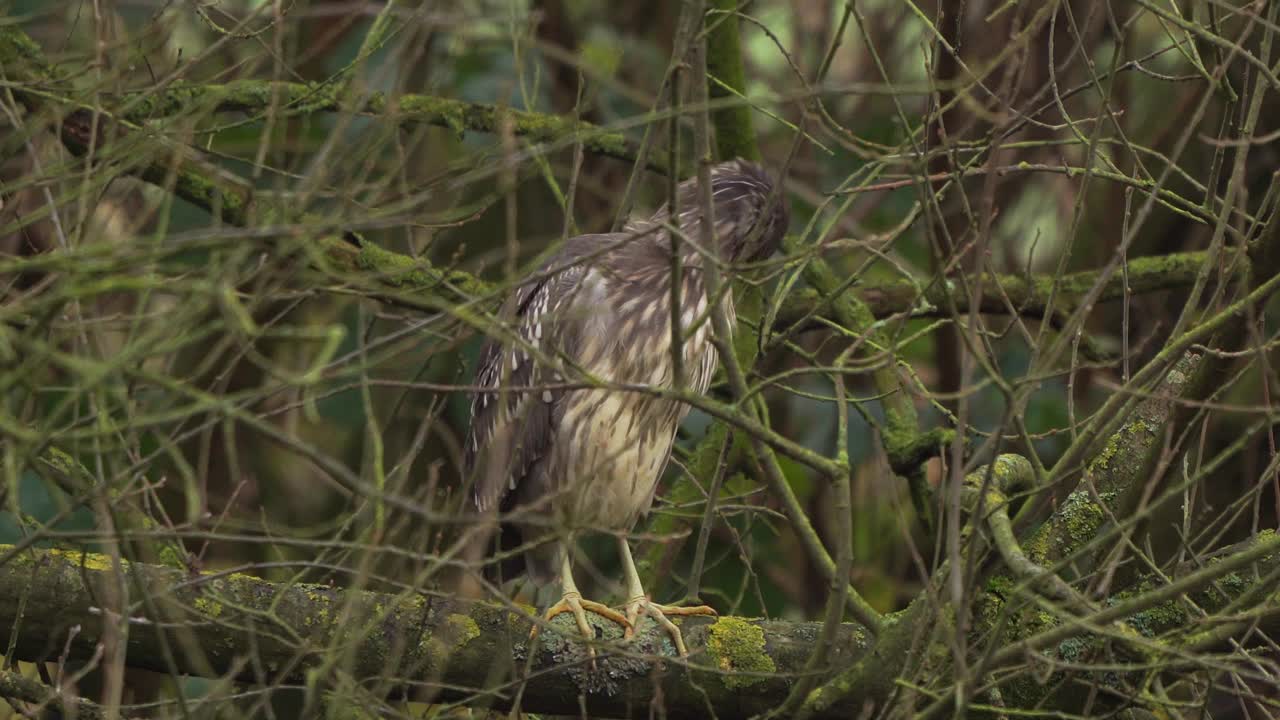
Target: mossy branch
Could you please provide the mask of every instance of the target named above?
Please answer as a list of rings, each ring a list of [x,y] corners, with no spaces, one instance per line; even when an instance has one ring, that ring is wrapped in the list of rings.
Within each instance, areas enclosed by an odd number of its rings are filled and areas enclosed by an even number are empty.
[[[941,431],[921,432],[912,398],[906,393],[892,362],[872,371],[872,377],[886,414],[884,439],[891,465],[897,472],[909,474],[939,446],[948,441],[949,433]],[[707,84],[713,97],[745,92],[746,84],[737,13],[739,4],[734,0],[712,0],[708,18],[707,59],[708,71],[719,81]],[[874,326],[874,317],[864,301],[856,295],[837,291],[836,274],[824,260],[814,256],[805,264],[805,278],[820,297],[837,295],[826,308],[832,320],[858,336],[868,335],[873,347],[889,348],[887,333]],[[739,104],[716,111],[713,115],[719,154],[722,159],[739,156],[754,160],[760,158],[760,154],[752,127],[751,106]]]
[[[584,706],[591,717],[627,717],[661,694],[668,718],[743,718],[768,710],[781,700],[805,662],[819,623],[792,623],[724,617],[712,622],[689,618],[682,627],[692,656],[687,667],[675,659],[665,635],[649,622],[633,644],[616,643],[621,630],[604,623],[600,626],[599,667],[593,672],[568,614],[552,623],[565,633],[543,631],[527,675],[523,675],[530,648],[530,608],[460,601],[408,591],[396,595],[324,585],[271,583],[242,573],[192,573],[164,566],[127,563],[117,575],[109,557],[71,551],[0,546],[0,647],[14,642],[18,658],[29,661],[58,658],[67,646],[75,658],[91,657],[100,642],[105,624],[126,617],[130,627],[126,663],[131,667],[260,683],[265,676],[272,683],[358,680],[367,691],[386,697],[406,690],[419,692],[419,700],[509,708],[524,676],[520,705],[525,711],[577,715]],[[832,656],[842,660],[859,656],[866,646],[863,632],[854,624],[839,628]],[[131,597],[147,599],[122,611],[101,607],[104,587],[122,577],[132,583]],[[176,667],[166,664],[166,646],[188,652],[171,656]],[[346,658],[341,672],[332,667],[334,657]]]
[[[1052,570],[1039,565],[1027,555],[1016,538],[1008,511],[1013,492],[1034,486],[1035,472],[1030,461],[1019,455],[1007,454],[998,457],[992,465],[966,476],[963,488],[963,502],[967,511],[978,514],[985,522],[990,532],[990,539],[1008,571],[1016,580],[1043,594],[1049,599],[1077,611],[1090,611],[1087,600]]]
[[[922,287],[919,282],[904,279],[853,286],[843,293],[832,294],[806,289],[793,293],[777,312],[775,326],[779,331],[796,323],[835,319],[832,307],[845,294],[855,294],[877,320],[904,314],[914,318],[950,318],[951,302],[961,314],[971,312],[971,296],[951,283],[935,282]],[[1097,301],[1106,302],[1190,286],[1207,258],[1203,251],[1134,258],[1129,261],[1127,287],[1123,276],[1114,273],[1105,283]],[[1038,319],[1044,317],[1055,278],[1049,273],[1023,274],[987,274],[973,280],[989,290],[981,297],[978,311],[994,315],[1009,315],[1010,305],[1020,316]],[[1097,283],[1100,273],[1096,270],[1084,270],[1060,276],[1053,306],[1059,311],[1072,312]],[[1241,274],[1247,270],[1247,265],[1237,265]]]
[[[1107,442],[1100,453],[1088,462],[1081,485],[1067,497],[1049,519],[1032,533],[1025,546],[1033,562],[1043,565],[1052,565],[1072,555],[1087,543],[1093,540],[1112,518],[1125,516],[1121,509],[1131,504],[1130,494],[1141,491],[1162,448],[1166,426],[1176,414],[1179,399],[1188,388],[1202,359],[1200,353],[1188,352],[1179,361],[1150,396],[1138,403],[1131,417]]]
[[[386,119],[405,129],[427,124],[450,129],[461,139],[468,132],[496,133],[507,122],[513,134],[535,142],[567,147],[580,140],[587,152],[629,161],[636,159],[637,144],[622,133],[563,116],[517,110],[494,105],[419,94],[387,95],[380,92],[354,93],[344,91],[342,84],[309,84],[260,80],[239,80],[225,84],[174,83],[157,90],[148,90],[121,99],[122,118],[136,123],[185,115],[203,118],[211,113],[238,112],[253,116],[274,113],[280,118],[329,112],[355,114]],[[666,167],[660,154],[653,154],[647,163],[650,169],[665,174]]]
[[[1212,557],[1181,568],[1171,577],[1143,576],[1126,589],[1105,599],[1094,612],[1078,617],[1060,608],[1046,609],[1016,601],[1020,590],[1009,584],[991,582],[978,603],[979,631],[1003,630],[1004,645],[989,658],[991,670],[1024,664],[1030,656],[1038,659],[1041,677],[1033,682],[1031,673],[1012,673],[1001,677],[1005,700],[1019,707],[1053,706],[1069,712],[1079,712],[1092,705],[1093,714],[1129,702],[1140,696],[1153,671],[1176,671],[1187,658],[1187,650],[1243,644],[1245,634],[1270,635],[1280,630],[1280,594],[1275,581],[1280,562],[1280,536],[1269,530]],[[1071,666],[1083,660],[1109,656],[1118,659],[1114,670],[1078,674]],[[1251,605],[1246,624],[1231,612],[1234,603],[1247,599]],[[1214,633],[1214,629],[1231,628],[1229,633]],[[1206,634],[1219,636],[1210,644]]]
[[[804,264],[804,277],[820,297],[831,298],[827,309],[836,323],[864,341],[865,347],[859,354],[864,357],[889,352],[889,361],[879,364],[870,374],[885,412],[886,423],[883,429],[883,440],[891,466],[895,472],[906,475],[914,473],[918,464],[937,448],[950,440],[950,433],[938,431],[921,433],[913,399],[898,374],[894,342],[885,328],[876,324],[876,319],[869,306],[857,294],[848,292],[830,265],[820,258],[814,257]]]
[[[461,138],[469,131],[495,133],[506,124],[515,135],[540,143],[567,147],[580,141],[586,151],[627,161],[636,159],[637,144],[623,133],[565,117],[419,94],[389,96],[380,92],[351,93],[344,82],[317,84],[245,79],[223,84],[176,82],[119,97],[107,117],[137,125],[150,121],[187,115],[205,119],[210,113],[237,112],[252,116],[273,113],[285,118],[333,111],[386,118],[406,128],[425,124],[451,129]],[[38,44],[16,25],[0,26],[0,65],[11,82],[35,83],[45,89],[59,85],[60,69],[49,66]],[[45,102],[50,96],[40,93],[24,93],[20,86],[13,90],[27,102]],[[664,159],[655,155],[647,162],[651,170],[666,173]]]
[[[522,682],[502,683],[497,674],[524,679],[519,705],[527,712],[578,714],[584,706],[591,717],[624,717],[644,714],[658,696],[669,718],[744,718],[778,706],[802,670],[820,625],[723,617],[715,621],[688,618],[683,629],[692,654],[687,668],[673,659],[664,635],[651,623],[633,645],[617,645],[618,628],[601,624],[600,669],[589,672],[585,652],[567,614],[553,623],[576,639],[544,631],[526,676],[531,624],[526,607],[464,602],[410,591],[392,594],[320,585],[271,583],[242,573],[192,573],[172,567],[125,562],[118,572],[108,556],[66,550],[0,547],[0,645],[13,644],[18,659],[34,661],[59,657],[67,647],[74,659],[93,656],[108,622],[129,622],[127,664],[131,667],[256,683],[322,682],[338,686],[353,680],[375,696],[417,691],[420,700],[508,708]],[[1178,628],[1198,628],[1190,614],[1196,608],[1212,614],[1249,593],[1266,592],[1271,612],[1260,617],[1263,630],[1277,625],[1275,588],[1261,587],[1280,558],[1280,538],[1268,533],[1160,587],[1141,582],[1107,605],[1105,623],[1122,619],[1138,646]],[[810,717],[854,717],[866,704],[883,702],[894,689],[892,667],[899,667],[907,645],[877,643],[874,655],[861,628],[842,623],[829,656],[834,668],[854,668],[869,662],[883,682],[851,687],[844,672],[809,696]],[[1115,641],[1089,624],[1035,616],[1006,626],[1010,648],[1035,647],[1066,663],[1083,648]],[[138,604],[121,609],[102,608],[103,588],[126,577]],[[1014,585],[992,584],[978,600],[992,619],[1013,599]],[[911,608],[888,618],[892,638],[931,629],[911,624]],[[1036,683],[1028,672],[1018,697],[1052,692],[1058,682]],[[1124,682],[1124,674],[1108,673],[1108,684]],[[1135,679],[1146,673],[1140,664],[1132,671]],[[1181,640],[1164,638],[1171,650]],[[985,621],[974,633],[991,631]],[[345,658],[336,670],[332,658]]]
[[[1141,695],[1153,671],[1178,671],[1189,649],[1242,643],[1245,635],[1265,636],[1280,629],[1280,593],[1275,586],[1280,567],[1280,536],[1269,530],[1203,560],[1187,564],[1168,576],[1142,575],[1122,589],[1088,606],[1078,591],[1022,556],[1024,574],[994,576],[976,593],[969,642],[995,649],[976,672],[1003,690],[1005,707],[1076,712],[1091,705],[1093,714],[1115,710]],[[810,694],[798,718],[825,718],[834,708],[853,702],[874,702],[897,691],[899,678],[912,672],[952,677],[950,646],[955,641],[954,610],[936,601],[942,596],[922,593],[904,610],[887,617],[886,628],[873,647]],[[1030,464],[1005,455],[997,462],[988,487],[1008,486],[1015,474],[1029,479]],[[952,706],[956,694],[943,692],[923,717],[938,717]],[[1116,657],[1104,670],[1090,671],[1081,666],[1100,657]],[[966,477],[969,488],[983,487],[986,467]],[[945,584],[949,568],[945,566],[932,581],[938,586]],[[1071,596],[1067,602],[1049,596],[1061,592]],[[1246,616],[1235,612],[1243,606],[1250,608]],[[1021,554],[1016,545],[1003,549]],[[1009,530],[1004,540],[1013,541]]]
[[[493,285],[463,270],[440,268],[429,261],[385,250],[363,239],[344,238],[332,221],[296,215],[255,194],[250,187],[198,169],[195,152],[177,162],[157,159],[124,164],[123,171],[164,189],[238,227],[265,222],[316,224],[312,231],[324,257],[333,263],[325,270],[347,275],[342,279],[360,281],[359,273],[368,274],[364,289],[377,299],[401,305],[422,306],[415,298],[449,302],[468,301],[494,294]],[[287,108],[334,109],[333,91],[302,84],[242,81],[220,85],[174,85],[134,97],[115,116],[122,122],[110,123],[111,113],[98,117],[98,138],[91,141],[91,114],[75,108],[62,119],[60,138],[76,154],[85,154],[91,146],[103,153],[111,142],[129,142],[133,148],[148,145],[148,131],[138,125],[146,119],[206,108],[249,112],[266,108],[272,92],[279,92],[276,102]],[[957,288],[937,283],[926,287],[922,297],[915,282],[900,280],[852,287],[839,293],[804,288],[791,294],[777,311],[775,325],[780,331],[801,322],[829,321],[858,332],[858,325],[848,323],[852,310],[835,307],[852,294],[855,309],[864,305],[874,320],[906,314],[916,317],[943,316],[952,301],[961,312],[968,311],[969,296]],[[1192,283],[1205,255],[1197,252],[1131,260],[1127,294],[1134,295],[1182,287]],[[1025,276],[1008,274],[985,278],[984,285],[1001,289],[984,296],[981,311],[1006,315],[1005,295],[1023,315],[1039,317],[1045,310],[1053,278],[1044,274]],[[0,27],[0,59],[11,79],[37,83],[52,82],[39,47],[16,26]],[[723,47],[737,47],[737,27],[734,16],[715,12],[708,39],[726,76],[742,76],[740,58],[736,70],[726,65]],[[438,105],[429,113],[412,114],[404,122],[426,122],[437,115],[471,117],[468,129],[493,129],[491,112],[463,102],[462,106]],[[1097,273],[1085,270],[1060,280],[1055,306],[1069,308],[1091,288]],[[719,123],[741,123],[741,115],[713,113],[717,138],[740,137],[740,133]],[[1112,277],[1099,300],[1115,300],[1127,295],[1120,277]],[[386,97],[366,97],[365,111],[390,111]],[[534,121],[524,126],[536,138],[552,138]],[[824,264],[809,271],[813,276],[831,272]],[[26,95],[29,102],[47,103],[47,96]],[[751,337],[737,344],[756,346]],[[400,101],[396,112],[405,112],[406,104]],[[758,150],[749,150],[747,156],[758,156]],[[408,102],[409,109],[422,105]]]
[[[76,697],[70,692],[57,690],[40,682],[9,670],[2,670],[0,674],[0,697],[28,704],[23,710],[34,713],[30,717],[73,717],[79,720],[106,720],[120,715],[111,715],[101,706],[85,699]]]

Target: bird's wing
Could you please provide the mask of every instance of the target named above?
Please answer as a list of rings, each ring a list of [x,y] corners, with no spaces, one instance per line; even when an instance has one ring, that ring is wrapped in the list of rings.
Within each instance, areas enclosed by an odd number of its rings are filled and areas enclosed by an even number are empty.
[[[557,371],[536,360],[529,348],[535,348],[548,359],[555,359],[560,352],[571,352],[580,325],[587,320],[576,313],[565,311],[582,287],[583,279],[594,272],[577,263],[539,280],[522,285],[507,302],[500,317],[512,320],[517,342],[490,338],[483,344],[476,374],[477,392],[472,396],[471,420],[465,458],[467,477],[474,479],[473,499],[481,513],[496,507],[529,474],[549,450],[554,430],[555,409],[566,391],[542,386],[562,382]],[[544,270],[562,267],[579,255],[587,238],[579,237],[545,264]]]

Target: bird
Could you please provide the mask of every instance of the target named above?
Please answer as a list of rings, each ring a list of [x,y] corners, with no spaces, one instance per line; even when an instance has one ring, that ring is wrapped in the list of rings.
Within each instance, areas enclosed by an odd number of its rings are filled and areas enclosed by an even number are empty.
[[[481,346],[471,398],[471,419],[463,455],[475,511],[497,518],[499,540],[491,550],[506,573],[524,571],[538,587],[560,587],[559,601],[547,607],[543,620],[571,612],[579,630],[588,640],[596,637],[585,615],[588,611],[622,625],[626,639],[644,616],[664,627],[681,657],[688,651],[672,616],[717,615],[710,606],[683,607],[655,604],[642,585],[626,535],[648,511],[689,404],[655,394],[617,388],[622,385],[670,389],[677,386],[672,349],[672,256],[681,258],[679,313],[684,390],[706,394],[717,366],[706,268],[759,262],[777,251],[789,224],[789,211],[779,186],[759,163],[737,158],[710,167],[713,248],[702,246],[703,205],[697,176],[676,186],[676,214],[665,204],[647,218],[631,219],[617,232],[579,235],[568,239],[510,292],[498,312],[507,333],[490,332]],[[589,530],[616,535],[626,595],[623,612],[582,597],[574,580],[570,545]],[[732,293],[722,292],[719,300],[731,328],[735,318]]]

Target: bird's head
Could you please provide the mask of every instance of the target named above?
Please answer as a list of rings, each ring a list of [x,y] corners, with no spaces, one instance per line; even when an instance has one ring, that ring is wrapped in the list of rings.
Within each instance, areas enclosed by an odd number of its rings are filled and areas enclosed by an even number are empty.
[[[752,262],[766,258],[778,250],[789,225],[789,213],[785,195],[765,170],[758,164],[740,158],[716,164],[711,170],[711,192],[715,224],[714,233],[719,243],[717,250],[723,260],[730,262]],[[697,177],[682,182],[678,188],[679,224],[684,235],[696,242],[701,233],[702,204]],[[668,210],[664,205],[654,216],[655,221],[666,222]]]

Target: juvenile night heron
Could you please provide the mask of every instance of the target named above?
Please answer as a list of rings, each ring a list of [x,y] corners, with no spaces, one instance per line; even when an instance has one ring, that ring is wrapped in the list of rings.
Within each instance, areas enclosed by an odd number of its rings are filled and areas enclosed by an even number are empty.
[[[650,507],[655,488],[670,455],[676,430],[689,409],[685,403],[616,385],[673,387],[672,320],[672,242],[680,251],[683,269],[679,302],[685,388],[703,394],[710,384],[716,361],[704,268],[711,262],[731,263],[759,260],[776,251],[789,223],[785,200],[764,170],[751,162],[736,160],[715,165],[711,175],[715,248],[701,247],[702,203],[696,178],[681,183],[677,191],[679,213],[673,223],[665,206],[648,219],[628,223],[623,232],[572,237],[511,295],[499,316],[512,322],[512,334],[485,342],[480,355],[465,462],[479,512],[500,512],[500,547],[523,549],[524,568],[538,586],[559,580],[562,598],[545,612],[545,620],[570,611],[584,636],[595,638],[584,613],[589,611],[622,624],[629,638],[641,616],[648,615],[665,627],[681,656],[687,653],[682,637],[667,615],[716,614],[710,607],[671,607],[653,603],[642,586],[625,535]],[[573,578],[568,543],[585,530],[617,533],[627,596],[625,614],[581,597]],[[724,292],[722,305],[732,326],[734,312],[731,294]]]

